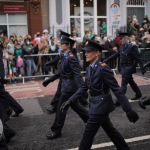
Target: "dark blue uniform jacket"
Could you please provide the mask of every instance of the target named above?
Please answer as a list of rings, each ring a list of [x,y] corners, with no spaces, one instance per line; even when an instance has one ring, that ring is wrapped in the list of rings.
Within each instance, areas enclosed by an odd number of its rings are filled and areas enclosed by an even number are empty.
[[[61,66],[60,71],[62,84],[61,87],[61,91],[64,92],[75,92],[80,88],[83,83],[84,82],[82,77],[81,74],[81,70],[79,62],[76,56],[70,51],[69,51],[63,59],[61,63]]]
[[[102,63],[98,60],[97,60],[94,66],[91,77],[90,74],[90,67],[87,68],[86,73],[85,83],[83,85],[69,100],[73,102],[74,102],[80,98],[88,89],[91,95],[90,98],[89,114],[91,115],[108,114],[112,111],[114,110],[114,106],[112,98],[110,92],[110,88],[121,104],[125,112],[126,111],[132,110],[127,98],[125,96],[121,91],[119,86],[110,67],[103,63]],[[95,96],[92,95],[94,94]]]
[[[142,61],[140,53],[139,51],[137,47],[138,46],[133,46],[129,43],[127,43],[122,45],[121,44],[119,51],[114,54],[111,56],[107,58],[107,60],[108,62],[118,57],[119,55],[120,57],[120,70],[119,70],[121,74],[132,74],[136,72],[136,66],[138,62],[139,64],[142,72],[143,68],[144,70],[143,65],[143,59]]]

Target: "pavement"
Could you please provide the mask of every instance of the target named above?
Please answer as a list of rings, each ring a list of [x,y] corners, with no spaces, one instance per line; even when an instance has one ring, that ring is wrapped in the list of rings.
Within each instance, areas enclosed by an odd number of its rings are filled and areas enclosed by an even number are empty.
[[[48,131],[53,123],[55,116],[55,114],[50,115],[46,113],[45,109],[48,107],[55,93],[59,81],[57,80],[46,87],[42,87],[42,80],[33,80],[35,81],[25,82],[25,84],[20,83],[14,84],[8,84],[5,89],[11,93],[11,94],[24,109],[24,112],[17,118],[11,118],[8,122],[9,126],[16,130],[17,134],[11,141],[8,145],[10,150],[72,150],[77,150],[81,140],[84,131],[85,125],[75,112],[71,109],[68,111],[65,124],[62,133],[62,137],[54,140],[47,140],[45,136]],[[142,110],[138,105],[138,101],[130,101],[133,108],[139,115],[140,119],[134,124],[129,122],[126,116],[121,107],[117,107],[111,114],[110,117],[114,125],[124,137],[132,150],[149,150],[150,144],[150,105],[146,110]],[[103,129],[99,129],[98,133],[96,135],[94,140],[92,149],[97,150],[115,150],[115,148],[106,134]],[[143,94],[148,96],[150,87],[150,73],[146,73],[143,77],[140,73],[134,75],[135,81],[139,86]],[[129,86],[126,95],[129,99],[135,95]],[[120,85],[121,76],[117,74],[115,77]],[[114,100],[115,98],[114,94],[113,96]]]

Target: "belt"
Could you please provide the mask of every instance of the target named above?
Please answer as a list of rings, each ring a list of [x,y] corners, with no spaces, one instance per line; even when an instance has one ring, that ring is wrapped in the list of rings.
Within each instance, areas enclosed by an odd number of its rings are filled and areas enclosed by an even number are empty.
[[[74,79],[74,76],[65,75],[61,75],[61,78],[64,79]]]
[[[97,96],[105,94],[109,94],[109,92],[90,92],[90,96]]]
[[[121,65],[131,64],[131,62],[121,62]]]

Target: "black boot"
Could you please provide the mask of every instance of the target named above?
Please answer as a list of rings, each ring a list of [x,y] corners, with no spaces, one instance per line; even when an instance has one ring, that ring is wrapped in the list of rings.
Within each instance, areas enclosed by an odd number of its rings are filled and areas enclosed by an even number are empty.
[[[16,134],[16,132],[12,129],[5,123],[4,126],[4,134],[6,143],[8,143]]]
[[[132,100],[136,100],[142,97],[142,95],[140,95],[134,94],[136,95],[132,98],[130,99]]]
[[[142,109],[146,109],[146,105],[150,105],[150,97],[143,97],[139,99],[139,105]]]
[[[120,106],[120,102],[117,100],[114,101],[114,106],[116,107]]]
[[[48,114],[52,114],[56,112],[57,108],[55,106],[51,105],[50,107],[46,109],[46,110]]]

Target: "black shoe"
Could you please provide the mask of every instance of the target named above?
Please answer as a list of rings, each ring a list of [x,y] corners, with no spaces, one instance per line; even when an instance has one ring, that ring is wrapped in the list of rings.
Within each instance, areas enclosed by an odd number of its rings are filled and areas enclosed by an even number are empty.
[[[131,100],[136,100],[142,97],[141,95],[137,96],[139,95],[135,95],[132,99],[131,97]]]
[[[146,107],[143,103],[141,99],[140,98],[138,102],[139,105],[142,109],[146,109]]]
[[[46,109],[46,110],[48,114],[52,114],[56,112],[56,107],[52,106],[51,107]]]
[[[25,110],[23,109],[20,110],[16,112],[14,112],[16,113],[10,116],[12,117],[18,117],[20,114],[21,113]]]
[[[46,136],[48,140],[49,138],[50,140],[58,138],[62,136],[62,134],[61,133],[49,132],[49,134],[48,132]]]
[[[116,107],[120,106],[120,103],[117,99],[114,103],[115,108]]]
[[[4,124],[4,134],[6,143],[8,143],[16,134],[16,132],[8,126],[9,125]]]

